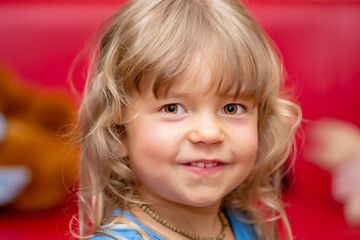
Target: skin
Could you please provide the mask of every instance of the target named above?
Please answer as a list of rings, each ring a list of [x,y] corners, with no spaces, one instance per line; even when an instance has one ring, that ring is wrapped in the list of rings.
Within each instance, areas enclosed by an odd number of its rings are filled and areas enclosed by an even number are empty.
[[[222,228],[217,214],[223,197],[243,182],[253,167],[258,146],[257,127],[257,107],[250,101],[239,98],[235,99],[231,94],[227,96],[220,96],[215,93],[206,92],[204,86],[208,86],[210,77],[204,76],[193,81],[188,80],[177,86],[173,86],[168,93],[166,98],[157,99],[152,93],[151,87],[153,81],[147,78],[141,86],[141,93],[134,96],[132,106],[127,109],[125,115],[127,119],[131,119],[127,125],[126,134],[123,147],[118,151],[120,155],[129,157],[131,167],[142,185],[140,195],[149,202],[149,206],[162,217],[175,225],[201,236],[217,236]],[[172,239],[182,239],[156,222],[140,210],[134,206],[133,212],[136,217],[161,235],[170,235]],[[210,169],[190,165],[199,162],[217,165]],[[228,233],[226,239],[233,239],[232,233]]]

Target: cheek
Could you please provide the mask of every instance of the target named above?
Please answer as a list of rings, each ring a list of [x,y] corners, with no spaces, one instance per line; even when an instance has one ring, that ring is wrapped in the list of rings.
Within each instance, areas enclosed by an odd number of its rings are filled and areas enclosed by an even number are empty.
[[[135,121],[129,125],[128,132],[128,149],[130,157],[133,161],[142,161],[142,164],[149,164],[160,163],[165,160],[171,157],[176,151],[176,134],[167,127],[166,128],[166,124],[162,124],[160,123],[154,124],[151,119],[141,119],[143,120]]]
[[[252,129],[253,134],[249,135],[246,147],[247,147],[247,154],[248,162],[244,164],[248,165],[247,166],[247,174],[245,175],[249,175],[253,168],[256,160],[258,149],[258,140],[257,127]]]
[[[258,148],[258,134],[257,129],[255,126],[248,135],[247,140],[248,143],[247,143],[249,150],[250,151],[255,155],[256,155]]]
[[[257,126],[254,124],[249,124],[249,125],[238,130],[234,135],[237,139],[237,140],[243,144],[247,145],[252,148],[257,148],[258,142],[258,135]]]
[[[248,127],[244,128],[243,128],[235,133],[234,132],[234,137],[233,142],[237,143],[236,144],[236,150],[237,154],[240,159],[244,159],[244,162],[249,163],[247,164],[253,165],[254,161],[255,161],[258,148],[258,139],[257,126],[255,125],[249,125]]]

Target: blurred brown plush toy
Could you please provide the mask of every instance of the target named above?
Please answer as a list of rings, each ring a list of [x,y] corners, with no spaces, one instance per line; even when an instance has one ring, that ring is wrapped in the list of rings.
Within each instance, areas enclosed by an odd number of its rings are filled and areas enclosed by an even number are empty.
[[[0,207],[7,206],[24,210],[35,210],[48,209],[56,206],[67,196],[69,187],[74,184],[77,174],[77,157],[75,152],[67,143],[68,139],[63,137],[67,132],[74,119],[74,107],[71,101],[63,94],[53,92],[49,93],[21,84],[13,79],[9,73],[0,68]]]

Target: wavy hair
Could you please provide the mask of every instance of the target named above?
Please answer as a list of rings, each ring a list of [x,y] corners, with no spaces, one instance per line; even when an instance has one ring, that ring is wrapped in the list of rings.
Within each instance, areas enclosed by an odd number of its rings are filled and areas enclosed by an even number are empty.
[[[99,233],[110,235],[105,229],[118,226],[135,228],[147,239],[145,233],[120,216],[114,220],[111,216],[112,209],[128,210],[131,203],[141,202],[137,194],[138,186],[127,159],[119,157],[116,150],[122,143],[122,137],[125,132],[123,112],[131,103],[131,97],[134,91],[140,91],[140,82],[145,81],[144,74],[150,72],[156,76],[151,89],[155,96],[164,95],[173,84],[186,76],[196,78],[201,72],[200,63],[209,67],[212,83],[209,89],[215,89],[218,94],[225,94],[236,89],[236,94],[253,99],[258,107],[258,134],[259,144],[255,165],[246,180],[223,199],[222,206],[228,208],[245,212],[254,225],[259,239],[278,239],[277,220],[281,219],[287,233],[288,238],[292,240],[290,227],[280,198],[281,190],[281,179],[284,173],[284,164],[292,151],[295,134],[301,120],[301,110],[297,105],[287,99],[283,85],[284,73],[278,52],[269,38],[237,0],[134,0],[128,2],[108,20],[94,51],[93,63],[90,67],[79,116],[79,121],[81,140],[81,157],[79,199],[79,212],[80,238]]]

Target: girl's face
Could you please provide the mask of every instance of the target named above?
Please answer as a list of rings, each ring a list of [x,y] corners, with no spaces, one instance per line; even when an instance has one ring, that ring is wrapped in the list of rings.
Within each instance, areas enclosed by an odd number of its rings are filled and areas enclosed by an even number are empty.
[[[126,112],[126,118],[131,119],[127,125],[126,135],[123,148],[118,152],[123,156],[127,155],[132,169],[142,184],[141,194],[153,199],[163,201],[169,201],[196,207],[203,207],[218,204],[225,195],[241,184],[248,175],[254,164],[258,147],[257,126],[257,107],[253,106],[253,102],[231,96],[219,96],[213,93],[203,94],[204,86],[208,86],[210,80],[206,76],[194,81],[188,80],[180,86],[173,86],[169,91],[166,98],[158,99],[152,94],[151,84],[140,86],[145,90],[134,98],[133,104]]]

